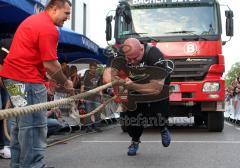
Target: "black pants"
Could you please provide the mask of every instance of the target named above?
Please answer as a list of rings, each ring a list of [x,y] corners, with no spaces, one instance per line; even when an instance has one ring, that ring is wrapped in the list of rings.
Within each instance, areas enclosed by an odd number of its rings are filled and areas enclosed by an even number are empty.
[[[132,140],[136,142],[139,141],[144,129],[144,126],[158,127],[161,131],[164,127],[166,127],[168,119],[168,110],[169,100],[164,100],[160,102],[144,103],[138,103],[137,105],[137,109],[134,111],[130,111],[124,112],[121,116],[121,121],[124,126],[126,126],[127,131]]]

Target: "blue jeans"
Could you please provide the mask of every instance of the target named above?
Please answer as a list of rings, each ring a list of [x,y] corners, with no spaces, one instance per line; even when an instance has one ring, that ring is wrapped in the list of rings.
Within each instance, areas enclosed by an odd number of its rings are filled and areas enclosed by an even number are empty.
[[[49,136],[54,134],[55,133],[59,131],[66,126],[64,125],[66,124],[59,122],[57,119],[49,118],[47,119],[48,133]]]
[[[86,99],[85,100],[85,109],[87,113],[89,113],[94,110],[99,106],[101,105],[100,102],[100,100],[98,96],[91,96]],[[95,122],[98,122],[96,123],[100,122],[101,118],[101,113],[98,112],[94,114],[95,120]],[[94,122],[91,119],[91,117],[87,117],[86,124],[89,125],[87,124],[91,124]]]
[[[96,99],[94,100],[85,100],[85,109],[87,113],[89,113],[98,107],[100,103],[97,102]]]
[[[11,162],[10,164],[11,168],[41,168],[45,167],[44,154],[46,149],[47,125],[47,119],[46,110],[36,112],[25,115],[19,116],[12,119],[11,140],[10,147],[11,145]],[[37,103],[47,102],[47,90],[43,84],[38,84],[25,82],[21,82],[8,79],[4,79],[4,83],[10,96],[11,101],[14,107],[19,106],[23,106],[28,105],[39,104]]]

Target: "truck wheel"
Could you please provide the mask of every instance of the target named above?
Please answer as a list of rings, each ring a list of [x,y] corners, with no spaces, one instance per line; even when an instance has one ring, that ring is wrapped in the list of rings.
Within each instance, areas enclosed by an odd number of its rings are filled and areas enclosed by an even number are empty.
[[[208,131],[217,132],[222,132],[222,131],[224,127],[224,116],[223,112],[208,112]]]

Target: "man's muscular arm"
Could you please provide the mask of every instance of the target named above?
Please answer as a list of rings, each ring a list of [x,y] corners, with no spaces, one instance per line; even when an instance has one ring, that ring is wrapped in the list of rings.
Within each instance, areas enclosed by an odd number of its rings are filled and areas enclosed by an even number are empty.
[[[132,82],[134,81],[129,80],[126,82],[125,87],[130,90],[140,92],[138,93],[147,94],[158,95],[160,94],[162,90],[164,85],[164,81],[166,80],[163,79],[161,80],[150,80],[150,82],[145,84],[139,84]]]
[[[60,63],[56,60],[52,60],[54,61],[44,61],[43,64],[47,72],[52,79],[55,80],[55,81],[66,89],[73,89],[73,85],[71,81],[67,79],[67,78],[64,74],[61,68],[61,67]]]

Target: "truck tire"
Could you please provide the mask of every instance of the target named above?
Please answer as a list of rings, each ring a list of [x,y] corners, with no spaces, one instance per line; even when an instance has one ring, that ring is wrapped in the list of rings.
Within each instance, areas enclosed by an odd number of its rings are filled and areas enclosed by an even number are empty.
[[[208,131],[215,132],[222,132],[222,131],[224,127],[224,116],[223,112],[208,112]]]

